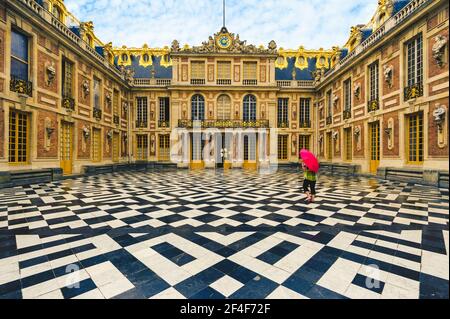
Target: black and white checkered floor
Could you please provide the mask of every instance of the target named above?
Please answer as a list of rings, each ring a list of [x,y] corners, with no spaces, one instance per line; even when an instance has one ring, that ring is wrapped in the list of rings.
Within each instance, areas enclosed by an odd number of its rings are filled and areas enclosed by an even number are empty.
[[[0,298],[190,298],[195,299],[252,298],[449,298],[449,203],[448,190],[395,182],[381,182],[364,178],[321,177],[318,186],[319,193],[316,203],[307,205],[301,192],[301,177],[297,171],[283,171],[267,175],[242,171],[218,172],[161,171],[148,173],[140,172],[113,174],[0,190]]]

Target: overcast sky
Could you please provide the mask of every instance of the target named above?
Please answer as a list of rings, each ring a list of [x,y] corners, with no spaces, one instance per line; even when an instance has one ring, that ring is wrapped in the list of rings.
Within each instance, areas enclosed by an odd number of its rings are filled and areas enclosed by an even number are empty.
[[[368,22],[375,12],[378,0],[227,0],[227,27],[229,31],[240,35],[240,40],[247,40],[249,44],[266,45],[272,39],[276,41],[279,47],[295,49],[302,45],[308,49],[330,48],[335,45],[342,46],[348,39],[351,26]],[[81,21],[93,21],[96,35],[104,42],[112,41],[114,46],[126,45],[140,47],[145,43],[152,47],[170,46],[172,40],[177,39],[182,44],[199,45],[222,27],[222,0],[65,0],[66,7]]]

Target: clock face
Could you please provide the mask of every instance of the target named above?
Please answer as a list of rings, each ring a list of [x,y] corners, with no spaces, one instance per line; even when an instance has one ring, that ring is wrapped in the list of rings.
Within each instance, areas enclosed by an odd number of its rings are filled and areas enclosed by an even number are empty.
[[[221,35],[218,39],[218,44],[220,47],[225,49],[231,46],[231,40],[229,36],[227,35]]]

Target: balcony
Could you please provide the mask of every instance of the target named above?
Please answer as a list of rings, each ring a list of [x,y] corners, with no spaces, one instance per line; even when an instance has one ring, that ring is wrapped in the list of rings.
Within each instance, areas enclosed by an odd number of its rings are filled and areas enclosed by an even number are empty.
[[[66,109],[67,110],[71,111],[75,111],[75,100],[71,97],[64,97],[62,100],[62,107]]]
[[[404,100],[406,101],[420,97],[422,97],[424,93],[423,90],[423,85],[422,83],[418,83],[405,88],[404,91]]]
[[[344,110],[343,113],[343,119],[346,120],[351,118],[352,117],[352,113],[351,110],[347,109],[348,110]]]
[[[205,79],[191,79],[191,85],[205,85],[206,81],[205,83]]]
[[[289,125],[289,121],[280,121],[282,122],[278,122],[277,125],[278,128],[287,128],[291,127]]]
[[[370,112],[374,112],[380,109],[378,108],[380,107],[378,99],[374,99],[376,100],[369,101],[368,106],[368,110],[369,114]]]
[[[211,128],[269,128],[269,120],[241,121],[243,120],[219,120],[204,120],[200,121],[186,120],[178,120],[178,128],[193,128],[195,123],[195,127],[198,127],[196,122],[200,123],[198,124],[202,129]]]
[[[258,84],[258,80],[254,79],[255,80],[243,80],[242,84],[245,86],[257,86]]]
[[[217,79],[216,84],[219,85],[231,85],[232,82],[231,79]]]
[[[113,122],[115,125],[119,125],[120,123],[120,119],[118,115],[114,115],[113,118]]]
[[[301,120],[299,124],[299,128],[311,128],[311,121],[309,120]]]
[[[313,89],[314,87],[314,81],[302,80],[297,80],[293,81],[287,80],[281,80],[277,81],[277,86],[280,88],[298,88]]]
[[[147,128],[147,124],[148,125],[146,121],[136,121],[135,126],[138,130],[139,129]]]
[[[326,119],[326,125],[330,125],[333,124],[333,117],[331,116],[327,116]]]
[[[19,93],[20,94],[28,95],[30,98],[32,95],[32,82],[26,80],[20,79],[14,76],[11,76],[10,87],[10,91]]]
[[[98,119],[98,121],[102,119],[102,110],[98,108],[94,108],[93,111],[93,116],[97,121]]]
[[[135,78],[133,82],[134,86],[137,87],[166,87],[171,85],[173,80],[169,79],[164,79],[144,78]]]
[[[169,121],[161,120],[159,121],[158,122],[158,127],[163,128],[168,128],[170,127],[170,123]]]

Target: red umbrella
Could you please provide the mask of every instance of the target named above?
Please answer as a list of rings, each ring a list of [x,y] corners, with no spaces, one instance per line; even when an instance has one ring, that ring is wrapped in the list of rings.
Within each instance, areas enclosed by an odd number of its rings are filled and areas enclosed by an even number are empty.
[[[305,149],[303,149],[302,151],[301,149],[300,155],[303,161],[308,168],[310,170],[316,173],[319,171],[320,166],[318,160],[313,153]]]

